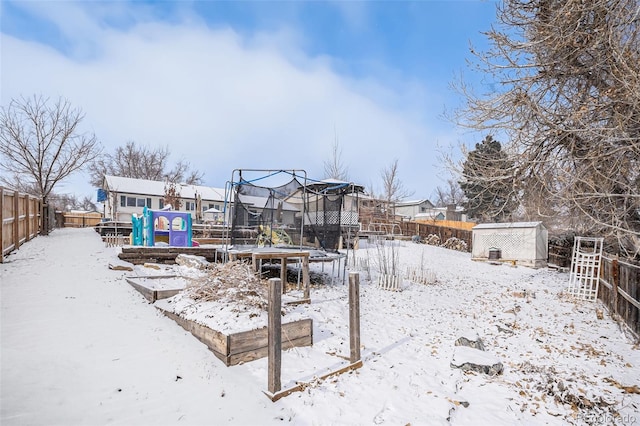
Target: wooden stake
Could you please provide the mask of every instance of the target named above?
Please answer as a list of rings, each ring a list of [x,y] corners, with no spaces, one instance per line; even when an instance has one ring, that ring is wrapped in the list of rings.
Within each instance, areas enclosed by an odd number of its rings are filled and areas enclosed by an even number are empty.
[[[287,258],[282,256],[281,261],[281,270],[282,292],[283,294],[286,293],[287,273]]]
[[[618,255],[612,261],[612,293],[613,298],[612,302],[613,306],[613,312],[617,314],[618,312],[618,290],[619,276],[619,272]]]
[[[281,390],[281,350],[282,344],[281,339],[281,309],[282,283],[280,279],[276,278],[270,278],[269,283],[268,318],[268,391],[274,395]]]
[[[309,258],[308,256],[304,256],[303,258],[302,256],[303,275],[304,299],[310,299],[310,286],[309,263]]]
[[[350,338],[350,363],[355,363],[361,359],[360,348],[360,322],[359,299],[359,273],[350,272],[349,275],[349,316]]]

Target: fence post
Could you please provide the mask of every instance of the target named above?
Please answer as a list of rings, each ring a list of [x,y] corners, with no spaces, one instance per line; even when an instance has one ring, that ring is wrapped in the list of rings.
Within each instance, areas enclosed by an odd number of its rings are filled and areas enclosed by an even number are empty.
[[[3,263],[4,255],[4,237],[3,239],[4,231],[3,233],[4,227],[4,194],[5,190],[3,186],[0,186],[0,263]]]
[[[26,195],[25,200],[25,241],[29,241],[31,239],[30,236],[30,205],[31,197]]]
[[[14,208],[13,215],[14,219],[13,226],[13,234],[14,248],[15,250],[19,249],[20,244],[19,227],[19,193],[16,191],[14,191]]]
[[[269,291],[268,300],[268,391],[273,394],[281,390],[281,306],[282,284],[280,278],[272,278],[268,280]]]
[[[355,363],[361,359],[360,348],[360,322],[359,299],[359,273],[351,272],[349,274],[349,313],[350,347],[350,362]]]
[[[612,281],[613,303],[613,312],[618,315],[618,293],[619,271],[618,256],[616,255],[612,262]]]

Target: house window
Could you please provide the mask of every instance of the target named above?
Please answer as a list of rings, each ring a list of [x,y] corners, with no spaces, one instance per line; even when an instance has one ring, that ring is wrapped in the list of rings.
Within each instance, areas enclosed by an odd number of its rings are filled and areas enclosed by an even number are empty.
[[[147,206],[147,207],[151,208],[151,198],[140,198],[128,196],[120,196],[120,207],[143,207]]]
[[[195,209],[195,202],[191,201],[186,201],[185,204],[185,209],[188,211],[194,211]]]
[[[164,199],[160,198],[159,201],[159,209],[163,209],[164,207]]]
[[[209,204],[207,205],[203,205],[203,211],[214,208],[221,211],[222,210],[219,204]]]

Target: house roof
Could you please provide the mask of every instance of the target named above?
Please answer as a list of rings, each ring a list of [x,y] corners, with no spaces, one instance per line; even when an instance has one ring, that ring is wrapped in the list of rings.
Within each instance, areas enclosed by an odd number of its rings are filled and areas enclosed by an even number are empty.
[[[424,204],[425,202],[429,204],[429,205],[433,207],[433,204],[427,199],[422,199],[418,200],[413,200],[409,201],[397,202],[395,204],[396,207],[411,206]]]
[[[116,176],[105,175],[103,186],[105,190],[142,195],[165,196],[165,182]],[[216,201],[224,201],[224,189],[198,185],[176,184],[176,188],[179,193],[181,198],[191,198],[195,199],[196,193],[200,195],[203,200]]]

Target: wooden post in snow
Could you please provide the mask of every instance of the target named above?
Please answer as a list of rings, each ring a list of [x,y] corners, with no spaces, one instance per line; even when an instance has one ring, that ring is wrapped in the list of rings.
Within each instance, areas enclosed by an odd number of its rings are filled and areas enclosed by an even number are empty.
[[[281,309],[282,283],[280,279],[276,278],[272,278],[268,280],[269,285],[268,306],[268,390],[271,394],[275,394],[281,390],[281,350],[282,346],[281,337]]]
[[[303,275],[303,281],[304,291],[303,289],[304,294],[303,295],[304,299],[310,299],[310,286],[309,263],[309,255],[307,254],[307,255],[302,257]]]
[[[360,348],[360,321],[359,298],[359,273],[350,272],[349,275],[349,313],[350,347],[350,363],[355,363],[361,359]]]
[[[287,273],[287,258],[282,256],[281,261],[281,271],[282,293],[286,293]]]
[[[616,255],[612,262],[612,298],[613,312],[618,315],[618,294],[619,272],[619,267],[618,256]]]

